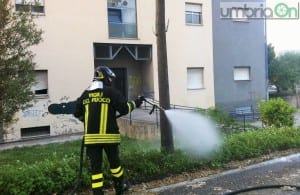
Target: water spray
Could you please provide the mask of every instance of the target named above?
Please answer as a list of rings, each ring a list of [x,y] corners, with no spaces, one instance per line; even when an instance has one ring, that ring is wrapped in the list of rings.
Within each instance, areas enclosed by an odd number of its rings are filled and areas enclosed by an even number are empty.
[[[149,114],[152,114],[155,108],[157,108],[165,113],[167,118],[171,125],[175,141],[176,141],[177,147],[188,153],[196,156],[201,157],[209,155],[214,151],[218,149],[222,144],[222,139],[216,124],[207,117],[200,114],[194,111],[189,111],[177,109],[169,109],[167,110],[152,102],[145,98],[142,100],[153,106]]]

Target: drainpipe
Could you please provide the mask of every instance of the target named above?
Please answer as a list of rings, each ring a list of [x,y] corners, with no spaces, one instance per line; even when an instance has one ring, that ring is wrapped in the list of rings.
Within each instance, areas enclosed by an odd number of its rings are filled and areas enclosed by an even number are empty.
[[[0,119],[0,143],[3,143],[4,141],[4,124]]]
[[[265,60],[266,76],[266,84],[265,88],[266,92],[266,100],[269,100],[268,86],[269,80],[269,66],[268,51],[267,35],[267,20],[265,17],[264,22],[264,26],[265,42]]]

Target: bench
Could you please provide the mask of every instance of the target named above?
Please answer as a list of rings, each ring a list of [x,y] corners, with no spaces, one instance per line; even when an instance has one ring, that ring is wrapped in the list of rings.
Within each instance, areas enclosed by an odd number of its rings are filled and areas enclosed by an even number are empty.
[[[260,118],[258,116],[258,112],[255,112],[252,107],[253,106],[243,106],[241,107],[236,107],[234,111],[232,112],[230,112],[230,114],[233,118],[237,119],[241,119],[246,120],[248,119],[251,120]]]
[[[252,111],[252,107],[250,106],[247,106],[243,107],[239,107],[235,108],[235,113],[238,115],[252,114],[253,112]]]

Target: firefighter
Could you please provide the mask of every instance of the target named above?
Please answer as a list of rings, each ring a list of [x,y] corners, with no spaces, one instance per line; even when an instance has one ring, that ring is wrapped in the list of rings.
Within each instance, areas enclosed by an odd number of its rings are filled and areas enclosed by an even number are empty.
[[[121,115],[125,115],[141,105],[144,98],[140,97],[133,101],[127,101],[123,95],[117,90],[111,87],[112,82],[116,76],[112,71],[112,70],[105,66],[100,66],[95,69],[93,82],[91,84],[82,94],[77,100],[76,105],[76,109],[74,116],[84,122],[84,143],[86,147],[87,155],[91,162],[92,182],[93,195],[103,195],[103,173],[102,169],[103,151],[106,153],[110,166],[110,170],[114,183],[115,190],[117,195],[120,195],[129,188],[129,184],[124,179],[124,171],[121,165],[119,155],[120,134],[116,119],[117,112]]]

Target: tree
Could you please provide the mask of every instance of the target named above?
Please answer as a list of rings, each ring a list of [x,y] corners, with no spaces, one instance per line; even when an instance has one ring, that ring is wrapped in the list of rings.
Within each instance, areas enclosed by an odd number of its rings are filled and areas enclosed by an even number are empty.
[[[300,83],[300,53],[291,52],[287,52],[277,57],[275,61],[274,59],[270,65],[270,81],[274,83],[278,88],[279,92],[280,91],[294,90],[295,85]]]
[[[275,62],[276,58],[276,55],[274,46],[272,44],[268,44],[268,62],[269,68],[271,64]]]
[[[42,31],[38,29],[34,22],[33,15],[27,12],[22,12],[14,13],[9,0],[0,0],[0,141],[3,141],[4,137],[4,133],[3,124],[12,122],[14,114],[32,100],[33,96],[32,97],[31,87],[34,83],[35,80],[34,75],[34,70],[35,64],[33,60],[34,55],[30,49],[30,47],[39,43],[42,41]]]
[[[168,74],[167,50],[166,37],[165,13],[165,0],[156,0],[156,25],[157,47],[158,69],[159,91],[159,98],[160,106],[166,110],[170,109],[169,83]],[[161,139],[161,143],[162,149],[168,152],[174,152],[174,147],[173,138],[171,126],[168,120],[165,112],[161,110],[160,113],[160,123]]]

